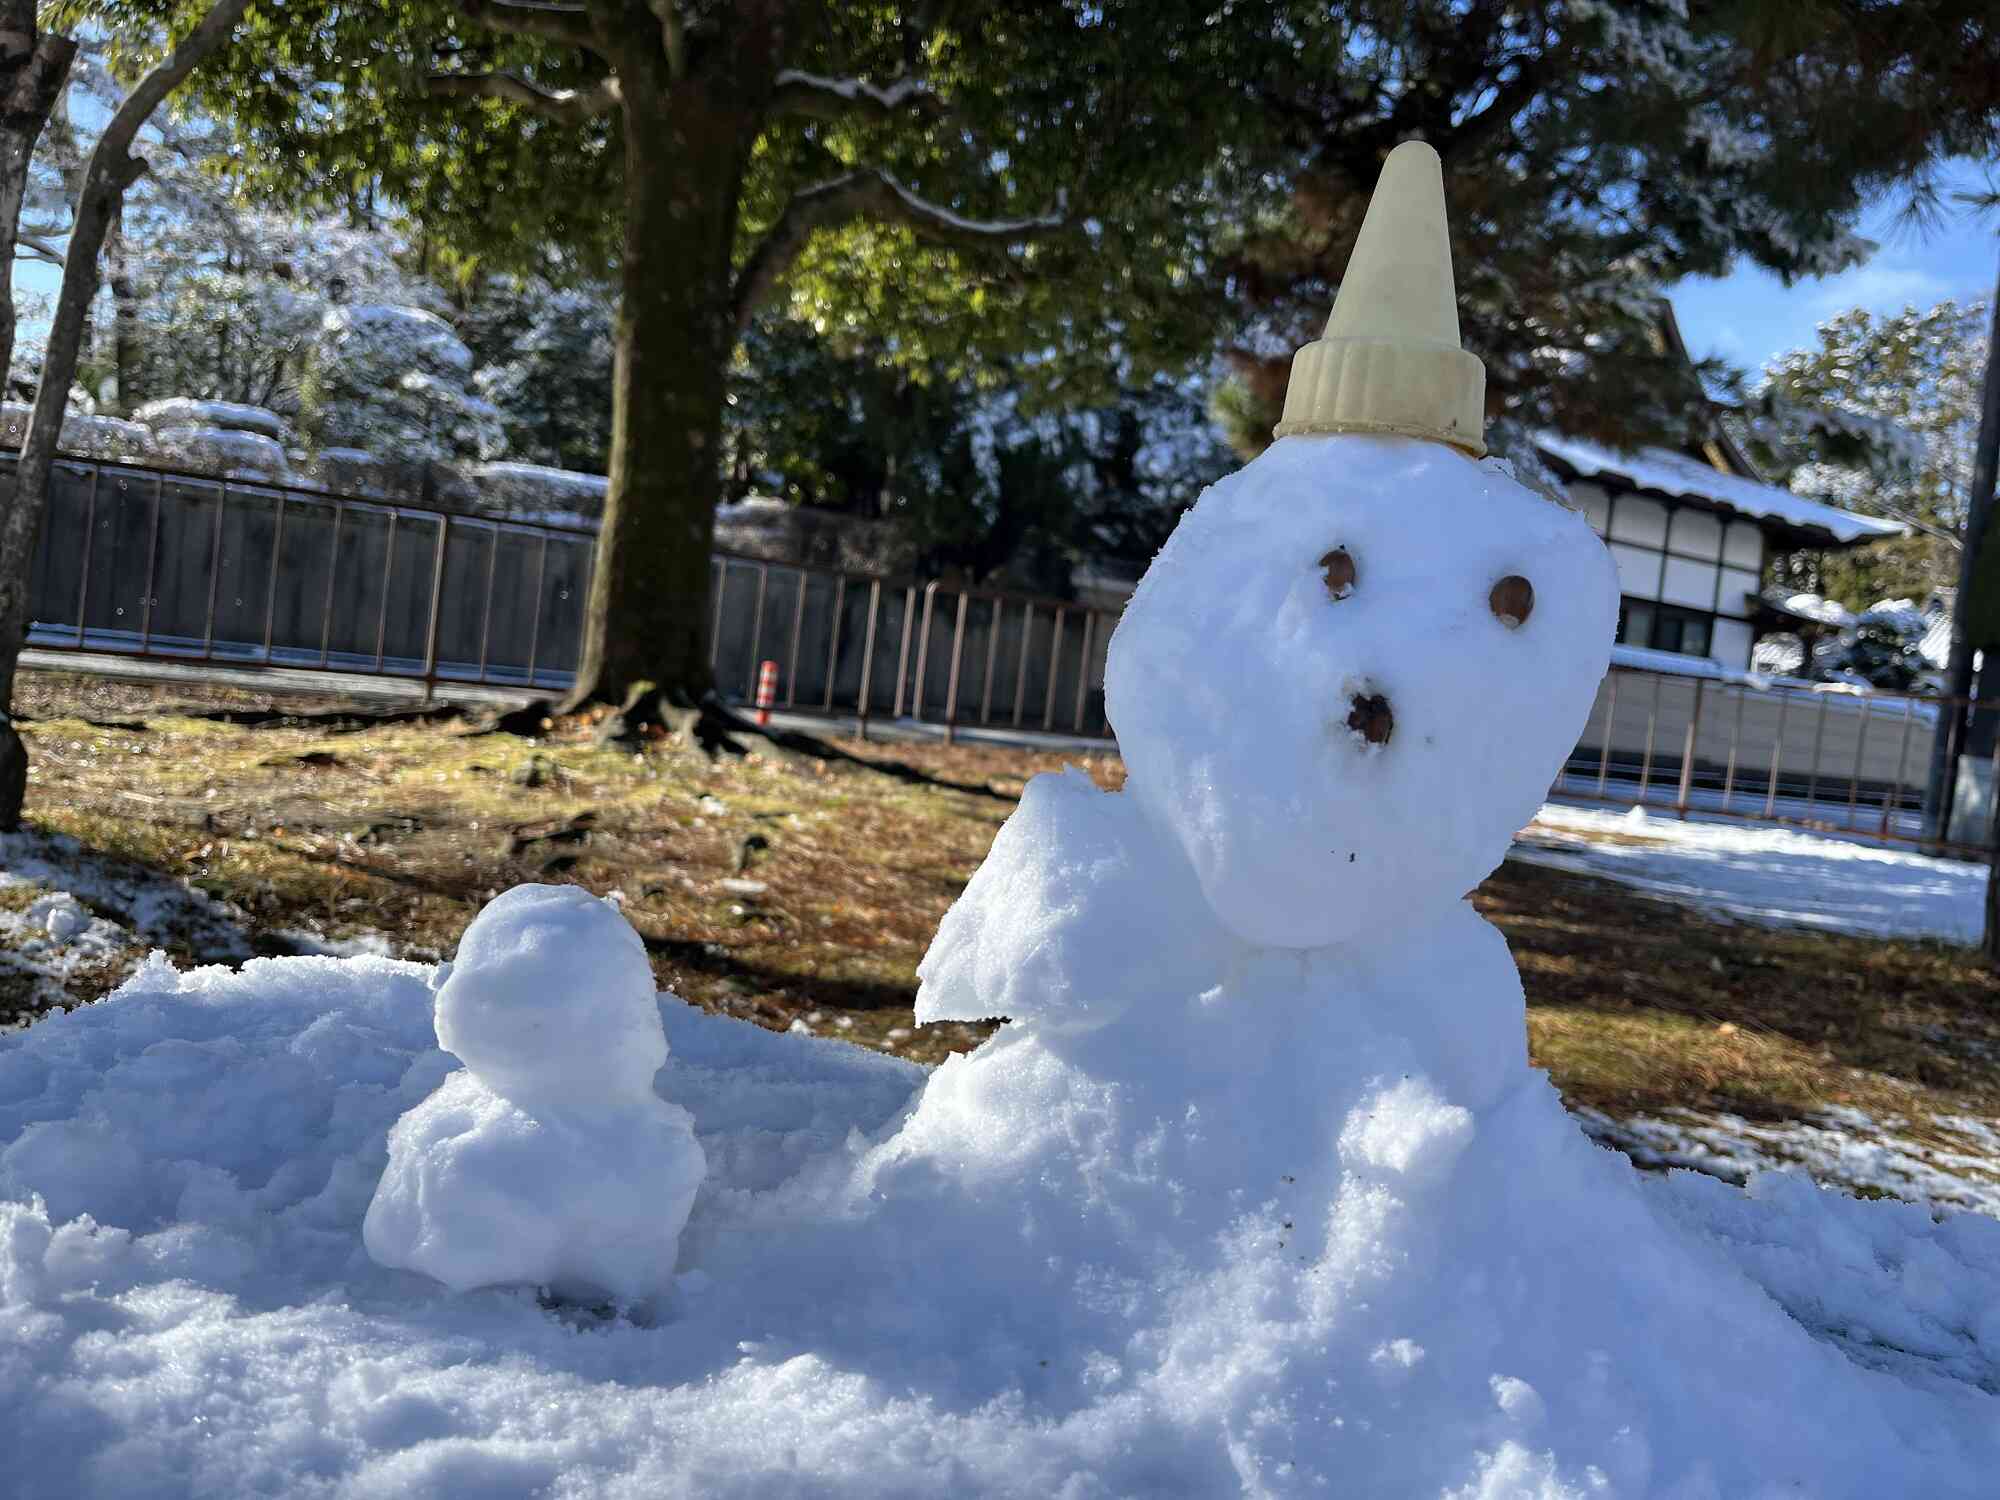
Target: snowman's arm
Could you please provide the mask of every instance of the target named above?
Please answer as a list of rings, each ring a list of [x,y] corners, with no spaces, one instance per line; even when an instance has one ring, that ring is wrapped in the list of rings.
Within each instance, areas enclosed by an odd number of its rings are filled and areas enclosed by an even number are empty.
[[[1168,987],[1192,992],[1204,934],[1212,949],[1220,937],[1183,856],[1155,833],[1130,797],[1099,791],[1080,771],[1034,777],[959,901],[948,911],[919,969],[918,1023],[1006,1018],[1050,1031],[1093,1029],[1118,1018],[1140,995]]]

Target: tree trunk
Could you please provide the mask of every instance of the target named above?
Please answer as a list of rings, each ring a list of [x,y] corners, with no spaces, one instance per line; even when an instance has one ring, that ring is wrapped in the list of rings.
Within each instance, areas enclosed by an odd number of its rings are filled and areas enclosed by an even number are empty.
[[[19,223],[33,151],[67,81],[76,46],[70,38],[36,32],[36,0],[6,0],[0,7],[0,279],[0,385],[11,362],[16,332],[12,277]],[[27,516],[17,494],[0,518],[0,832],[17,829],[27,772],[27,750],[11,719],[13,681],[28,622],[28,591],[33,553],[38,539],[39,511]]]
[[[46,505],[48,483],[90,304],[98,286],[100,254],[128,187],[147,169],[144,161],[130,154],[137,132],[164,99],[206,55],[225,43],[251,0],[218,0],[160,63],[143,76],[113,114],[91,154],[83,176],[42,373],[16,469],[14,495],[0,520],[0,708],[11,708],[14,683],[29,621],[30,564]],[[18,828],[26,777],[26,754],[9,721],[0,724],[0,832]]]
[[[132,278],[127,239],[123,231],[122,210],[110,233],[107,251],[109,281],[114,300],[113,363],[117,397],[114,415],[128,417],[143,401],[142,381],[139,374],[138,301],[136,288]]]
[[[721,433],[726,373],[737,336],[731,310],[731,258],[743,168],[755,116],[725,90],[683,84],[669,96],[628,75],[625,81],[626,214],[620,303],[615,328],[613,417],[608,490],[591,587],[583,661],[569,703],[624,702],[635,687],[648,683],[674,702],[696,702],[712,687],[707,636],[714,512],[721,486]]]

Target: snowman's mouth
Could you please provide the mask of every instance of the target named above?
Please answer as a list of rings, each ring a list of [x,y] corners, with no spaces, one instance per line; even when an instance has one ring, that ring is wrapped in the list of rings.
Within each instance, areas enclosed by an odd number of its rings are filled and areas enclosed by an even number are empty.
[[[1386,697],[1379,693],[1356,692],[1351,695],[1351,710],[1346,722],[1346,727],[1357,734],[1370,746],[1387,745],[1395,728],[1393,713]]]

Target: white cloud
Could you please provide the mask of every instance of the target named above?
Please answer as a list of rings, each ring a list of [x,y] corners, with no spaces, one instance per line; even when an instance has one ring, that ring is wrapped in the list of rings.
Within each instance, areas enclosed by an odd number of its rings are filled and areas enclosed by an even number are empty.
[[[1951,289],[1946,281],[1933,273],[1911,265],[1898,265],[1886,260],[1878,260],[1821,281],[1811,295],[1811,305],[1817,314],[1830,315],[1859,305],[1877,311],[1899,310],[1906,305],[1921,305],[1936,301]]]

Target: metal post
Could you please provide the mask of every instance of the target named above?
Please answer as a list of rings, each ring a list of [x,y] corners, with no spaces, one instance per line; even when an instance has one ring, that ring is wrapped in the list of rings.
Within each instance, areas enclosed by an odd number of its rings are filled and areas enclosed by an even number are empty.
[[[916,588],[914,584],[906,587],[899,654],[897,666],[892,718],[898,720],[902,718],[905,698],[909,650],[916,609]]]
[[[1747,688],[1739,684],[1736,689],[1736,710],[1733,721],[1721,807],[1724,812],[1728,811],[1733,795],[1733,784],[1738,762]]]
[[[923,611],[918,629],[918,646],[914,680],[912,684],[910,718],[919,721],[923,720],[923,706],[926,687],[927,662],[936,592],[939,586],[939,580],[933,580],[925,586]]]
[[[140,650],[142,655],[150,649],[150,631],[156,591],[157,548],[163,493],[164,476],[157,476],[151,513],[143,602]]]
[[[843,623],[846,574],[836,574],[836,589],[833,607],[823,706],[823,712],[831,715],[839,657],[839,651]]]
[[[533,602],[530,645],[526,675],[527,685],[533,687],[538,660],[539,630],[543,606],[542,596],[546,581],[546,560],[550,535],[544,530],[540,535],[535,583],[530,596]]]
[[[764,608],[767,591],[769,564],[757,563],[757,584],[753,608],[753,624],[745,688],[745,698],[754,699],[756,688],[756,678],[760,665],[761,637]]]
[[[1774,818],[1785,726],[1790,700],[1790,692],[1784,692],[1779,699],[1779,712],[1772,752],[1770,775],[1764,817],[1767,821]]]
[[[876,643],[881,591],[881,579],[870,580],[868,612],[865,633],[862,667],[858,698],[858,732],[861,739],[866,740],[867,722],[871,707],[872,670]]]
[[[1656,674],[1654,678],[1653,696],[1648,721],[1648,727],[1642,762],[1642,772],[1637,793],[1637,802],[1643,806],[1649,785],[1663,680],[1663,676]]]
[[[324,669],[330,661],[330,637],[333,614],[334,587],[338,571],[338,557],[344,518],[344,503],[336,500],[332,536],[328,562],[328,575],[323,605],[322,649],[319,665]]]
[[[1891,809],[1891,799],[1900,804],[1903,793],[1903,780],[1913,725],[1915,699],[1906,697],[1903,734],[1900,744],[1895,776],[1891,791],[1885,794],[1880,833],[1884,836],[1890,835]]]
[[[988,647],[982,680],[980,719],[982,725],[990,723],[991,711],[992,681],[996,663],[1002,600],[996,595],[989,600],[988,634]]]
[[[202,656],[206,659],[212,656],[215,614],[218,596],[223,534],[228,494],[226,481],[219,486],[216,516],[212,539],[210,577],[206,610]]]
[[[1696,679],[1693,705],[1685,739],[1677,801],[1679,816],[1685,821],[1692,784],[1694,760],[1703,704],[1705,681]]]
[[[1042,728],[1045,732],[1052,727],[1054,702],[1056,693],[1060,650],[1066,611],[1058,605],[1054,613],[1049,668]]]
[[[483,683],[487,680],[490,642],[490,631],[495,593],[498,548],[502,533],[498,525],[489,527],[489,563],[485,584],[478,668],[478,680]]]
[[[1816,720],[1812,762],[1809,776],[1806,800],[1806,817],[1811,819],[1816,802],[1816,795],[1826,718],[1830,703],[1830,695],[1822,693],[1820,697],[1820,710]]]
[[[1857,747],[1854,770],[1851,780],[1847,827],[1852,830],[1858,805],[1859,782],[1863,771],[1867,730],[1872,709],[1872,700],[1864,699],[1862,718],[1857,730]]]
[[[718,666],[723,614],[730,573],[730,563],[726,558],[718,561],[711,638],[711,672]]]
[[[77,609],[76,644],[80,649],[85,643],[85,635],[90,576],[95,526],[95,512],[101,468],[93,467],[87,501],[85,533],[81,557],[82,563]]]
[[[381,583],[382,598],[378,614],[378,632],[376,657],[374,670],[379,673],[383,668],[386,639],[386,626],[393,577],[394,549],[398,519],[398,512],[392,509],[389,513],[388,528],[385,539],[385,559]]]
[[[276,502],[271,563],[267,580],[267,606],[263,637],[263,659],[267,664],[271,662],[273,653],[276,599],[284,534],[284,524],[286,509],[286,495],[282,489],[276,493]]]
[[[948,688],[945,711],[945,735],[947,743],[952,743],[954,736],[964,633],[969,601],[968,594],[961,588],[958,597],[950,659]]]
[[[1024,614],[1018,658],[1012,717],[1012,725],[1018,728],[1022,722],[1024,705],[1026,674],[1028,664],[1034,609],[1033,601],[1026,601],[1024,605]]]
[[[1618,673],[1615,668],[1607,672],[1605,680],[1607,687],[1607,706],[1602,739],[1597,787],[1597,795],[1600,800],[1607,800],[1608,765],[1616,713]]]
[[[1080,648],[1079,668],[1072,727],[1079,736],[1084,733],[1084,711],[1088,695],[1090,659],[1094,636],[1095,612],[1086,610]]]
[[[450,522],[448,517],[441,515],[437,518],[438,536],[431,584],[430,607],[424,663],[425,703],[429,703],[433,697],[436,678],[438,647],[442,616],[441,606],[448,534]]]
[[[798,664],[807,586],[809,573],[801,567],[798,571],[798,580],[787,674],[785,703],[788,709],[795,705]]]

